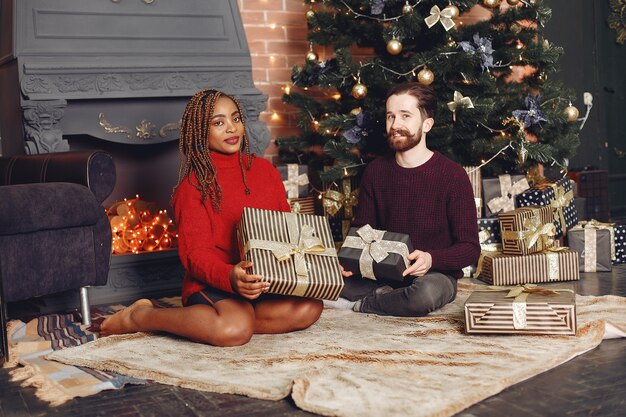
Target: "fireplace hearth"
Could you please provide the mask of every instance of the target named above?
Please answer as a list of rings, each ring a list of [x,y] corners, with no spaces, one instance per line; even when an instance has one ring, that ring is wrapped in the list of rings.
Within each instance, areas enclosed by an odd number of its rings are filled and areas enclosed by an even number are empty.
[[[236,0],[191,0],[183,2],[148,2],[137,0],[88,2],[32,0],[0,0],[0,91],[0,120],[2,153],[7,156],[24,153],[44,153],[94,149],[101,149],[113,155],[117,171],[117,183],[105,206],[136,195],[171,213],[170,197],[177,180],[179,161],[177,144],[179,124],[186,102],[198,89],[216,88],[236,97],[243,105],[252,151],[262,155],[271,137],[265,125],[257,119],[268,98],[254,87],[249,52]],[[146,253],[114,255],[107,287],[90,288],[92,304],[107,303],[179,291],[183,274],[176,249]]]

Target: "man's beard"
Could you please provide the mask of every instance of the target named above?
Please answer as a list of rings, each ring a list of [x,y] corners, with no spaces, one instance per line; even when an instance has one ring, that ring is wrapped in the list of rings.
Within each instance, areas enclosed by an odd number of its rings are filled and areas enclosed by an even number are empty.
[[[422,129],[420,128],[413,136],[408,130],[402,129],[391,129],[387,135],[387,139],[388,143],[392,150],[399,152],[405,152],[417,146],[421,142],[422,134]],[[393,138],[394,133],[398,133],[402,136],[404,136],[404,138],[400,140]]]

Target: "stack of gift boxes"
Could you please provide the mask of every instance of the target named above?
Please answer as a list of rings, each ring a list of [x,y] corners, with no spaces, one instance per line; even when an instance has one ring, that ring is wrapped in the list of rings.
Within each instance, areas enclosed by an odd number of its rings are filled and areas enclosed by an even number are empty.
[[[309,194],[309,190],[308,165],[290,164],[277,165],[277,169],[281,176],[292,212],[297,213],[315,215],[315,197]]]
[[[580,271],[610,270],[612,263],[626,262],[624,226],[590,221],[579,221],[576,208],[575,183],[568,178],[545,180],[531,187],[523,175],[503,175],[497,178],[486,178],[481,181],[485,217],[478,217],[479,237],[482,252],[478,264],[465,269],[466,276],[473,276],[491,285],[472,294],[465,304],[467,333],[496,333],[575,334],[575,295],[572,289],[556,287],[542,288],[536,284],[578,280]],[[469,175],[474,187],[474,178]]]

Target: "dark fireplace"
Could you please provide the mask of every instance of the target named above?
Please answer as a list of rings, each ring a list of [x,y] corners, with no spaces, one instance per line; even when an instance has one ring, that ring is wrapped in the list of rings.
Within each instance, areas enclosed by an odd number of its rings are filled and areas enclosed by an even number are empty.
[[[193,0],[182,2],[150,2],[139,0],[84,2],[65,2],[0,0],[0,91],[0,122],[3,154],[60,152],[101,148],[113,155],[117,171],[117,183],[105,206],[136,195],[173,215],[169,200],[177,178],[179,159],[177,146],[179,123],[187,100],[200,89],[215,88],[235,96],[243,106],[253,151],[262,154],[269,142],[269,131],[258,119],[268,100],[254,85],[248,48],[236,0]],[[113,302],[179,289],[183,271],[175,249],[135,254],[114,255],[107,286],[89,289],[93,304]]]

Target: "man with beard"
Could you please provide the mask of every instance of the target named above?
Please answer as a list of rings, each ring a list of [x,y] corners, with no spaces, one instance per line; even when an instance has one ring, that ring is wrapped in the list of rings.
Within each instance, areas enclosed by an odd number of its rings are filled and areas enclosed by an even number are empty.
[[[476,262],[480,254],[474,197],[468,175],[460,165],[427,147],[426,136],[433,126],[437,104],[435,91],[414,81],[393,86],[387,95],[386,110],[386,127],[388,144],[395,154],[375,159],[369,164],[364,173],[360,186],[360,195],[353,226],[370,225],[375,229],[408,234],[416,250],[409,254],[410,265],[403,273],[406,281],[397,284],[387,281],[376,281],[352,275],[353,271],[343,271],[345,286],[338,304],[326,303],[331,307],[352,309],[359,312],[398,316],[423,316],[455,300],[458,278],[462,277],[462,268]]]

